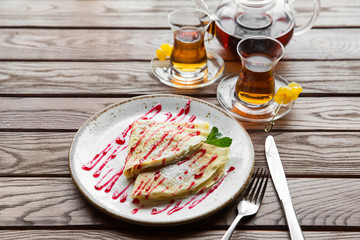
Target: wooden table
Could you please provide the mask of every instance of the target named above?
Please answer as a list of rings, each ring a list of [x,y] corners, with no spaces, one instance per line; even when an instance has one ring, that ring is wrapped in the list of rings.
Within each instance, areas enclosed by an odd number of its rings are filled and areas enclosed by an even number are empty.
[[[195,96],[218,105],[215,95],[217,84],[198,90],[184,91],[167,87],[154,78],[150,70],[150,60],[161,43],[169,42],[173,39],[165,18],[168,13],[180,7],[193,6],[192,1],[148,0],[134,1],[88,0],[1,0],[0,5],[0,214],[0,239],[220,239],[236,215],[234,205],[217,214],[199,222],[183,226],[161,228],[157,227],[142,227],[114,219],[97,210],[86,201],[73,184],[69,172],[67,155],[71,141],[79,127],[93,114],[108,105],[138,95],[158,93],[170,93]],[[304,89],[293,110],[285,117],[277,121],[273,131],[288,179],[289,186],[295,209],[306,239],[360,239],[360,14],[360,1],[346,0],[323,0],[321,13],[315,27],[305,34],[294,38],[286,48],[285,56],[278,66],[277,72],[289,80],[299,82]],[[286,222],[272,183],[270,183],[260,211],[254,218],[238,226],[232,239],[289,239]],[[264,125],[242,122],[248,131],[254,144],[256,157],[255,167],[267,167],[264,152],[264,142],[267,135],[263,130]],[[239,71],[239,63],[227,55],[216,41],[207,46],[221,53],[226,61],[226,73]],[[298,1],[298,7],[309,10],[309,5]],[[208,1],[213,9],[217,1]],[[300,14],[305,20],[306,14]]]

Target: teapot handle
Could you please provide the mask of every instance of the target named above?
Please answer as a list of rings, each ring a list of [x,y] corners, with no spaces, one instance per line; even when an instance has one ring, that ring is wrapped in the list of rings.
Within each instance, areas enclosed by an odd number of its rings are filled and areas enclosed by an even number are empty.
[[[209,10],[208,6],[205,2],[204,0],[193,0],[194,3],[197,7],[198,8],[202,10],[207,13],[207,14],[211,16],[212,15],[210,10]]]
[[[314,0],[314,3],[313,14],[308,23],[303,26],[297,27],[295,27],[294,36],[296,36],[306,32],[311,29],[315,22],[320,12],[320,0]],[[292,3],[296,0],[290,0],[287,2]]]

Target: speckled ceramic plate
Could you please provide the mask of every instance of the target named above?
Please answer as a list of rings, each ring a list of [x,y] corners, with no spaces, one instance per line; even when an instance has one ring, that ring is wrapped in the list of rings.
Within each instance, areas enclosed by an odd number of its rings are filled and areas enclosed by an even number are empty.
[[[91,117],[78,131],[71,146],[69,154],[69,162],[70,172],[75,184],[87,200],[97,208],[115,217],[131,222],[148,225],[173,225],[186,223],[201,219],[216,212],[228,204],[238,196],[250,177],[254,164],[254,152],[252,143],[245,129],[232,117],[225,111],[207,102],[194,98],[176,95],[164,95],[160,94],[137,97],[110,106]],[[128,129],[133,121],[144,116],[160,121],[164,121],[170,118],[176,118],[176,121],[188,121],[195,116],[195,122],[209,122],[211,126],[216,126],[224,135],[232,138],[233,142],[231,146],[229,163],[227,163],[225,176],[220,180],[208,191],[182,199],[157,202],[145,200],[139,202],[133,201],[130,196],[133,186],[133,182],[122,175],[122,169],[125,160],[127,143],[130,133]]]

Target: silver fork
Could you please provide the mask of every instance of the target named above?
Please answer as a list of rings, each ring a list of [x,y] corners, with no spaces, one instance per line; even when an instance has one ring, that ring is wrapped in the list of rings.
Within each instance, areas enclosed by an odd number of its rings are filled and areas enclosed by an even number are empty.
[[[229,240],[231,237],[237,225],[242,218],[242,217],[256,214],[258,211],[266,190],[266,188],[269,176],[269,172],[259,167],[256,172],[253,176],[251,181],[246,191],[243,196],[243,199],[239,202],[237,206],[238,214],[225,234],[221,240]],[[256,181],[255,183],[255,179],[257,179]]]

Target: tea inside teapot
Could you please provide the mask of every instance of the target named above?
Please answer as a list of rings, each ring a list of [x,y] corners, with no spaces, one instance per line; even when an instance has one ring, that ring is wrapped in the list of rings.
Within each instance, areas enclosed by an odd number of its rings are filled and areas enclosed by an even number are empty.
[[[300,34],[310,29],[319,13],[320,0],[314,0],[314,10],[313,15],[309,22],[304,26],[299,28],[295,27],[295,18],[292,7],[287,0],[223,0],[217,8],[213,15],[216,25],[216,37],[223,47],[224,47],[236,54],[236,47],[239,41],[250,36],[266,36],[277,39],[285,46],[288,44],[294,34]],[[203,0],[193,0],[198,7],[206,11],[209,11],[206,4]]]

